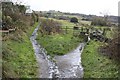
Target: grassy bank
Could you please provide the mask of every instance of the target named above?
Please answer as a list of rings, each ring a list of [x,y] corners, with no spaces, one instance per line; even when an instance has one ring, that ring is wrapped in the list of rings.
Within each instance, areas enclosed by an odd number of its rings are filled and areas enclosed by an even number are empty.
[[[19,31],[22,33],[17,33],[17,32],[9,34],[8,36],[9,38],[5,41],[3,41],[3,53],[2,51],[3,55],[3,77],[12,78],[33,78],[37,76],[37,65],[33,49],[32,45],[29,38],[30,38],[30,36],[37,25],[37,22],[32,28],[31,26],[25,31],[27,32]]]
[[[91,40],[93,41],[90,41],[89,45],[86,45],[84,50],[82,54],[82,63],[84,70],[84,78],[117,78],[119,76],[118,71],[119,67],[118,69],[118,64],[114,61],[110,59],[109,58],[102,55],[98,52],[98,49],[103,43],[97,41]]]
[[[48,54],[52,55],[56,54],[57,55],[61,55],[65,54],[70,51],[74,49],[80,42],[80,39],[79,38],[75,38],[69,35],[55,34],[57,35],[48,35],[43,37],[39,36],[38,35],[38,40],[39,44],[40,44],[47,50]]]

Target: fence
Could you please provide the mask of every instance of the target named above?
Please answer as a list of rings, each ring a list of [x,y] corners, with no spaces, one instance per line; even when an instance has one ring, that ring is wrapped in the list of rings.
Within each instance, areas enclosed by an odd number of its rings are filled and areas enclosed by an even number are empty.
[[[89,33],[89,29],[81,27],[73,26],[70,27],[66,26],[63,28],[62,29],[66,35],[67,34],[68,34],[69,31],[71,33],[72,32],[74,36],[79,35],[80,35],[81,32]]]

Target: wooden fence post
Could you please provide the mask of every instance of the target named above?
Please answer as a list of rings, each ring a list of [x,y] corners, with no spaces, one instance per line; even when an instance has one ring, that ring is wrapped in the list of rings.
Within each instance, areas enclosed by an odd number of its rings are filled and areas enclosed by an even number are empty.
[[[67,25],[66,27],[66,35],[67,33]]]

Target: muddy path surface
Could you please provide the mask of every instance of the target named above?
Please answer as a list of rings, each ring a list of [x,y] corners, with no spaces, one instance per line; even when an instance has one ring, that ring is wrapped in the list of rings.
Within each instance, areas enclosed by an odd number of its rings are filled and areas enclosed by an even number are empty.
[[[38,75],[39,73],[38,77],[43,78],[48,78],[49,74],[48,73],[49,69],[48,71],[48,65],[47,61],[43,55],[44,54],[40,54],[42,53],[40,46],[41,47],[37,42],[36,40],[37,32],[40,26],[41,25],[38,25],[32,34],[31,38],[30,39],[33,46],[33,47],[35,53],[36,59],[38,63],[39,68],[38,69]]]
[[[47,51],[39,44],[38,43],[36,39],[37,35],[37,32],[40,26],[40,23],[35,29],[30,38],[31,42],[32,43],[36,58],[37,61],[39,66],[38,71],[38,77],[41,78],[82,78],[83,76],[83,69],[81,63],[81,54],[84,48],[85,43],[80,43],[78,47],[74,50],[70,52],[65,55],[61,56],[57,56],[57,54],[52,60],[51,58],[48,54],[47,56]]]
[[[84,43],[80,43],[78,47],[74,50],[67,54],[62,56],[55,56],[56,63],[58,67],[59,73],[60,71],[61,78],[82,78],[83,76],[83,69],[81,63],[81,57],[80,57],[84,47]]]

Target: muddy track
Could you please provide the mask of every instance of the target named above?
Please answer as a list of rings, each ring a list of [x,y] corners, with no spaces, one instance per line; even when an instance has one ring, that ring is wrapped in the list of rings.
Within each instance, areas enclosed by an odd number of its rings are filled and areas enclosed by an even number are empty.
[[[82,78],[83,76],[83,69],[81,63],[81,57],[80,57],[84,47],[84,43],[80,43],[78,47],[74,50],[70,52],[65,55],[61,56],[55,56],[55,59],[57,63],[59,72],[60,72],[61,78]]]
[[[58,68],[55,63],[51,60],[50,61],[51,57],[49,55],[45,55],[47,54],[47,52],[43,47],[42,49],[41,45],[39,45],[36,39],[37,35],[37,32],[40,26],[40,23],[35,29],[33,33],[32,34],[32,35],[30,39],[33,46],[34,51],[36,56],[37,61],[39,66],[38,75],[39,78],[51,78],[56,77],[54,78],[59,77],[59,73]]]

